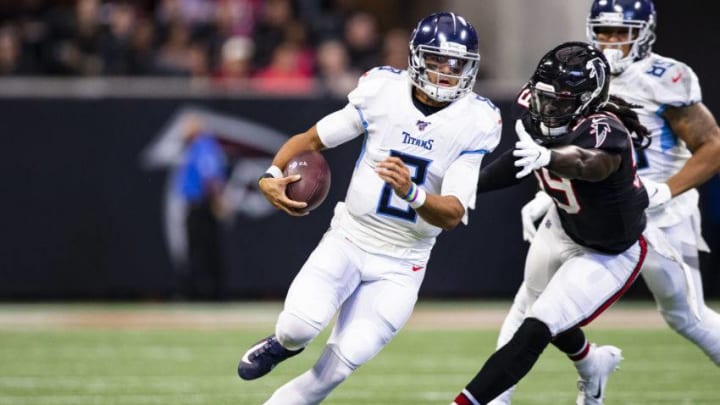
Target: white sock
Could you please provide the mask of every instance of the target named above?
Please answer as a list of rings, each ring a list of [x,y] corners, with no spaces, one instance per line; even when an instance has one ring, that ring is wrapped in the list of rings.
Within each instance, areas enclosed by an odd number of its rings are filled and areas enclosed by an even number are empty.
[[[585,377],[592,373],[591,365],[593,364],[591,360],[593,352],[596,348],[594,344],[590,344],[590,343],[586,341],[587,349],[585,347],[575,356],[568,356],[572,358],[579,356],[583,351],[587,350],[587,353],[581,358],[577,360],[573,360],[574,365],[576,369],[581,377]]]

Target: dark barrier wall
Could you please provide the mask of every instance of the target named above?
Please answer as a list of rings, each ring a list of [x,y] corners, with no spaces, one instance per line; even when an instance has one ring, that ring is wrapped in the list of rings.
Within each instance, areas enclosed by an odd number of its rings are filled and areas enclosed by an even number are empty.
[[[162,227],[164,190],[168,172],[164,170],[149,171],[140,167],[140,153],[157,136],[174,112],[188,103],[266,124],[289,135],[312,124],[316,119],[342,105],[339,101],[287,100],[221,100],[212,102],[126,99],[84,100],[71,99],[23,100],[0,100],[5,135],[0,140],[4,178],[2,220],[3,230],[0,242],[0,298],[81,298],[170,297],[173,293],[174,271],[168,259]],[[326,152],[333,171],[333,184],[327,201],[309,217],[295,219],[279,213],[263,219],[250,219],[239,215],[225,234],[226,249],[227,289],[233,298],[279,297],[327,227],[336,201],[342,198],[360,148],[360,139]],[[481,197],[471,220],[472,227],[459,229],[442,236],[433,258],[425,290],[429,294],[468,296],[509,293],[518,282],[525,247],[521,242],[518,212],[522,200],[530,195],[534,186],[529,181],[526,186]]]
[[[244,100],[82,99],[1,99],[3,133],[0,144],[3,179],[0,244],[0,299],[170,298],[174,295],[175,273],[168,257],[162,223],[167,170],[149,170],[140,166],[140,153],[154,140],[177,110],[189,104],[260,123],[289,134],[304,130],[318,118],[342,105],[338,100]],[[523,260],[528,245],[522,242],[519,209],[535,190],[532,179],[521,186],[480,196],[470,218],[470,225],[440,235],[421,294],[434,297],[509,297],[521,281]],[[360,148],[360,139],[326,152],[334,177],[329,197],[320,208],[307,217],[295,218],[279,213],[258,220],[238,215],[224,234],[228,298],[281,298],[292,278],[327,228],[335,202],[342,199]],[[720,215],[707,204],[717,206],[717,186],[713,193],[703,191],[703,203],[710,214],[705,217],[706,236],[718,252]],[[704,270],[708,275],[717,273],[717,257],[704,256]],[[500,151],[513,143],[512,125],[507,125]],[[718,291],[709,284],[707,291]]]
[[[82,297],[164,297],[172,294],[173,270],[167,257],[162,227],[162,209],[167,172],[145,170],[140,167],[140,153],[165,125],[176,110],[186,104],[182,101],[117,99],[101,100],[54,99],[48,100],[0,100],[3,128],[0,144],[4,189],[1,213],[3,228],[0,244],[0,296],[5,298]],[[312,120],[338,106],[337,102],[294,100],[259,100],[203,102],[192,100],[192,104],[200,104],[210,109],[247,117],[255,121],[271,123],[279,130],[288,132],[307,126]],[[265,240],[275,240],[278,246],[305,244],[288,248],[307,251],[313,238],[318,238],[317,225],[306,225],[313,233],[300,242],[288,239],[279,229],[304,226],[279,216],[264,223],[239,223],[257,244],[248,246],[241,240],[230,242],[230,249],[265,249],[268,256],[274,256]],[[257,263],[239,265],[231,262],[229,267],[265,274],[272,280],[274,273],[286,273],[298,263],[297,254],[281,255],[289,259],[284,265]],[[239,277],[236,289],[246,284]]]

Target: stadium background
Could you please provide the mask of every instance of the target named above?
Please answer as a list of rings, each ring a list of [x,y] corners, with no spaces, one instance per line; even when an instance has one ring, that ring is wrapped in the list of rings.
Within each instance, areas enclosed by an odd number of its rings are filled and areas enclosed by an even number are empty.
[[[12,75],[0,78],[1,168],[4,180],[0,216],[0,300],[112,299],[167,300],[174,298],[175,271],[167,244],[164,220],[168,167],[148,165],[145,158],[152,145],[167,134],[175,116],[188,108],[263,126],[286,136],[304,129],[321,116],[343,105],[344,100],[323,90],[326,83],[317,81],[310,88],[286,93],[217,87],[186,77],[140,78],[109,76],[84,77],[51,75]],[[504,112],[541,53],[564,39],[584,39],[584,18],[589,2],[517,1],[357,1],[354,5],[375,15],[384,33],[397,26],[409,30],[417,19],[430,11],[451,10],[461,13],[477,26],[481,37],[482,70],[476,91],[491,98]],[[532,181],[520,187],[480,196],[469,227],[462,227],[439,237],[421,294],[434,298],[510,298],[521,279],[526,244],[521,241],[519,209],[534,191]],[[359,149],[359,141],[326,152],[335,179],[326,203],[311,215],[297,220],[278,213],[269,216],[235,215],[223,232],[227,299],[281,299],[291,279],[327,227],[335,201],[342,198]],[[656,1],[659,17],[657,52],[689,63],[700,77],[705,103],[717,116],[720,109],[720,81],[715,80],[719,36],[714,31],[715,18],[698,2]],[[720,253],[720,180],[716,178],[701,188],[704,234],[714,251]],[[701,256],[706,296],[720,298],[720,256],[716,253]],[[238,140],[238,161],[247,158],[269,159],[271,152],[247,148],[247,142]],[[501,151],[512,143],[511,126],[506,126]],[[642,298],[648,294],[639,282],[629,296]],[[19,3],[0,2],[4,16]],[[152,8],[152,1],[136,3]],[[325,2],[299,1],[303,5]],[[242,133],[242,124],[232,126]]]

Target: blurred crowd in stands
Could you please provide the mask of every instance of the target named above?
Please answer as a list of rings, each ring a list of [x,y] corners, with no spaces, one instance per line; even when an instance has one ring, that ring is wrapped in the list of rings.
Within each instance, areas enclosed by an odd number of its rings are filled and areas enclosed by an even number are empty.
[[[241,88],[250,86],[253,90],[266,92],[301,93],[311,88],[315,79],[320,79],[331,93],[342,96],[354,87],[360,74],[372,66],[389,65],[403,69],[407,66],[409,30],[389,27],[382,31],[374,15],[357,7],[360,2],[337,0],[166,0],[151,1],[111,0],[76,0],[70,1],[14,0],[0,8],[0,76],[106,77],[111,76],[169,76],[207,79],[217,86]]]

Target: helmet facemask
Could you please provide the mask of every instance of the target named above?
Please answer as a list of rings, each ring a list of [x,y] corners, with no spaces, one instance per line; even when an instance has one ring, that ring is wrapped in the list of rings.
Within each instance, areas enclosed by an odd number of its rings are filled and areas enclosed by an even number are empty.
[[[568,127],[571,121],[580,114],[588,102],[583,103],[582,99],[590,100],[588,94],[584,93],[580,95],[559,93],[554,91],[553,85],[541,82],[537,82],[531,87],[530,108],[529,110],[535,121],[539,123],[540,129],[543,135],[552,137],[559,136],[568,132]]]
[[[640,20],[624,19],[622,13],[601,12],[596,18],[588,18],[586,34],[589,41],[596,47],[602,50],[610,65],[611,74],[620,74],[632,63],[647,56],[651,51],[651,47],[655,40],[654,28],[655,24],[654,15],[650,16],[648,21]],[[608,29],[616,30],[620,29],[627,30],[627,41],[601,41],[597,32]],[[619,48],[624,45],[631,45],[627,55]]]
[[[414,85],[426,94],[431,99],[441,102],[452,102],[464,96],[473,89],[479,65],[480,55],[476,52],[467,52],[465,45],[449,42],[443,42],[441,47],[419,45],[411,48],[408,72]],[[448,71],[441,71],[440,66],[449,66]],[[436,81],[431,80],[431,75],[435,77]]]
[[[578,58],[578,49],[583,50],[581,46],[572,43],[556,53],[550,53],[544,57],[530,82],[530,93],[529,112],[536,123],[542,135],[548,138],[556,138],[570,132],[570,128],[578,117],[601,109],[608,100],[609,80],[607,76],[608,64],[596,49],[582,56],[585,60],[584,65],[580,65],[574,59]]]

